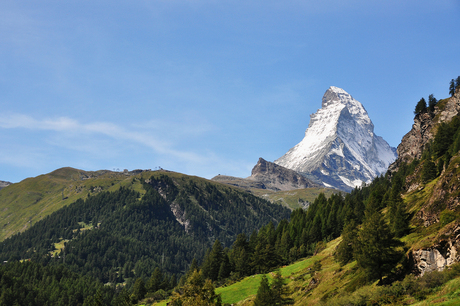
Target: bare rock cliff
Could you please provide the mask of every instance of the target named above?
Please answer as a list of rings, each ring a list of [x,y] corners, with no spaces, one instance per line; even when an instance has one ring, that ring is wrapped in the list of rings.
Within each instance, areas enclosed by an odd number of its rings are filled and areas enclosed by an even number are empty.
[[[422,275],[428,272],[437,271],[441,271],[453,264],[460,261],[460,225],[455,221],[451,226],[449,226],[447,231],[442,233],[442,238],[439,238],[435,245],[431,247],[412,251],[411,254],[413,262],[414,272],[419,275]]]
[[[460,111],[460,89],[457,89],[456,93],[450,98],[439,101],[433,113],[428,112],[424,112],[415,116],[412,128],[402,139],[401,143],[397,148],[398,158],[389,168],[390,171],[397,171],[402,162],[410,163],[415,159],[420,159],[425,145],[434,138],[437,124],[441,122],[450,122]]]
[[[319,185],[313,182],[302,175],[293,170],[291,170],[271,162],[267,161],[260,157],[259,160],[252,170],[251,176],[247,179],[262,183],[267,189],[278,190],[284,190],[282,191],[297,189],[316,187],[319,187]]]
[[[320,187],[320,185],[315,183],[301,174],[295,171],[265,160],[263,158],[259,158],[258,162],[253,168],[250,176],[246,178],[240,178],[222,175],[215,176],[212,180],[218,182],[236,186],[247,190],[256,189],[265,189],[275,191],[284,191],[315,187]]]
[[[12,183],[4,181],[0,181],[0,191],[3,187],[4,188],[12,184]]]
[[[428,143],[434,136],[432,132],[433,125],[433,121],[434,113],[421,113],[414,118],[414,123],[410,132],[405,135],[402,139],[401,143],[397,149],[398,156],[398,160],[410,163],[414,159],[421,159],[423,149],[426,143]]]

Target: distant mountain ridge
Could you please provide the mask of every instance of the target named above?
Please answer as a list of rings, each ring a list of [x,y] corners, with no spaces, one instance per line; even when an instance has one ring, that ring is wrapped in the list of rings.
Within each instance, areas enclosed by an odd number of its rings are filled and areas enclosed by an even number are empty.
[[[311,119],[302,141],[291,149],[284,155],[275,161],[276,164],[295,171],[322,185],[348,191],[365,183],[371,182],[373,178],[385,173],[392,162],[397,158],[396,149],[391,147],[382,137],[375,135],[373,124],[362,104],[341,88],[331,86],[325,93],[322,99],[322,108],[315,113],[311,115]]]
[[[275,191],[284,191],[316,187],[320,187],[320,185],[315,183],[299,173],[263,159],[264,158],[259,158],[258,162],[253,168],[250,176],[246,178],[238,178],[229,176],[217,175],[211,180],[223,183],[240,187],[247,190],[254,189],[263,189]]]
[[[266,161],[262,158],[259,158],[259,161],[253,169],[250,177],[248,177],[248,180],[252,180],[260,182],[264,184],[264,186],[268,186],[272,189],[285,191],[294,189],[298,189],[316,187],[320,186],[295,171],[286,168],[271,162]]]
[[[0,191],[3,187],[4,188],[12,184],[11,182],[4,181],[0,181]]]

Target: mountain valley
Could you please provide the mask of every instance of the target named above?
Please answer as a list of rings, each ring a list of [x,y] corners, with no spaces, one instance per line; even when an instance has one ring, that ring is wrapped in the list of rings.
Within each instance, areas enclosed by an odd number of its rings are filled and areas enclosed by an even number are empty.
[[[285,305],[406,305],[429,303],[452,306],[460,301],[460,93],[460,80],[449,98],[437,101],[430,95],[429,104],[417,103],[412,129],[403,138],[397,151],[373,133],[373,125],[362,105],[342,89],[333,86],[325,92],[321,109],[313,115],[304,139],[275,162],[259,159],[248,179],[219,175],[210,180],[164,170],[142,170],[115,172],[103,170],[94,172],[65,168],[1,188],[0,193],[0,219],[2,227],[0,248],[1,270],[0,305],[44,305],[46,300],[55,305],[181,305],[255,305],[265,294]]]

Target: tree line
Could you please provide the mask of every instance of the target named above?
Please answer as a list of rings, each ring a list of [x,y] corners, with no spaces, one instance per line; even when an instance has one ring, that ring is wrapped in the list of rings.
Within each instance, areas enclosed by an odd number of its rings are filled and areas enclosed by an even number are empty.
[[[438,101],[434,96],[433,94],[430,94],[428,98],[428,104],[424,97],[422,97],[416,105],[414,112],[415,116],[426,112],[433,113],[438,102]],[[449,95],[452,96],[454,95],[456,90],[460,87],[460,77],[459,75],[456,79],[452,79],[450,82],[449,89]]]

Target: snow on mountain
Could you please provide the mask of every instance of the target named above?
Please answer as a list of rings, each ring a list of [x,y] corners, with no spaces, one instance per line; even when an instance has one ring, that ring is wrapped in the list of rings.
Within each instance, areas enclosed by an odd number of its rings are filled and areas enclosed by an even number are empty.
[[[341,88],[331,86],[324,95],[322,101],[322,108],[310,116],[310,123],[305,133],[304,139],[284,155],[274,162],[279,165],[296,171],[326,186],[349,191],[357,186],[361,186],[363,182],[367,183],[377,176],[385,173],[388,167],[397,157],[396,150],[388,145],[384,139],[374,134],[374,126],[362,104]]]

